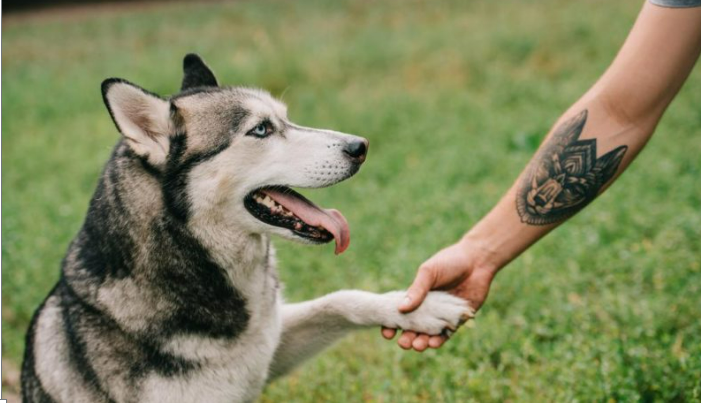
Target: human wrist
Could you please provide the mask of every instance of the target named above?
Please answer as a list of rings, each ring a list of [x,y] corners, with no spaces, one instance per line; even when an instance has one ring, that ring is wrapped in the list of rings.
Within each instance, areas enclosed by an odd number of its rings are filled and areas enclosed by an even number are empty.
[[[508,264],[544,234],[548,230],[542,227],[529,227],[520,222],[515,212],[515,208],[507,201],[513,198],[511,190],[503,200],[488,214],[471,228],[463,237],[460,242],[462,246],[469,254],[473,255],[474,266],[482,269],[491,271],[495,274]]]
[[[482,271],[494,275],[505,266],[507,261],[501,253],[493,248],[482,238],[471,231],[466,234],[458,241],[458,245],[470,259],[473,270],[477,272]]]

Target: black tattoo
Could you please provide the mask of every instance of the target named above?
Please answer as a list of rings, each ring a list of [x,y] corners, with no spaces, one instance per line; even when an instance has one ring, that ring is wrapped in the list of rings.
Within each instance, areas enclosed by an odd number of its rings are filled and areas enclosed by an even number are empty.
[[[533,225],[544,225],[562,221],[577,213],[595,198],[601,189],[615,174],[628,148],[627,146],[620,146],[597,159],[596,139],[579,140],[587,118],[587,109],[579,114],[559,127],[533,160],[521,183],[516,199],[517,209],[522,222]]]

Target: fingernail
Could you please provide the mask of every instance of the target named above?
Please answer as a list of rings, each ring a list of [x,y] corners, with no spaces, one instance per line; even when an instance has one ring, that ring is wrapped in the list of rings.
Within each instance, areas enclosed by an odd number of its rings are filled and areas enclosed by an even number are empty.
[[[402,303],[402,306],[406,306],[410,305],[412,300],[410,296],[406,295]]]

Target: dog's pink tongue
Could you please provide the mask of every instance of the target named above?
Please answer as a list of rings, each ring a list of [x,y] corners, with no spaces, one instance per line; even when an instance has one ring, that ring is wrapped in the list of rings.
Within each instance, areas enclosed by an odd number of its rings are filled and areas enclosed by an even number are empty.
[[[297,197],[289,194],[270,189],[267,189],[263,191],[277,202],[282,205],[310,226],[320,226],[330,232],[334,237],[336,246],[335,250],[335,254],[339,254],[343,252],[348,248],[350,241],[350,233],[348,224],[346,219],[338,210],[332,209],[321,209],[314,205],[309,201]]]

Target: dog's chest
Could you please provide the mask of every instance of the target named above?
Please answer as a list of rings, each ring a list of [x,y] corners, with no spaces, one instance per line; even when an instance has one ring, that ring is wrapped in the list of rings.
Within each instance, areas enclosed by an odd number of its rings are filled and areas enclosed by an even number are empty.
[[[246,299],[246,308],[250,315],[246,329],[234,340],[225,340],[196,336],[175,336],[168,344],[168,350],[181,357],[199,363],[199,367],[186,375],[173,378],[153,375],[146,380],[144,390],[148,394],[141,399],[146,402],[179,401],[202,401],[213,402],[250,401],[259,395],[265,383],[272,359],[279,342],[281,330],[280,307],[281,300],[274,268],[270,267],[257,271],[258,275],[249,278],[249,283],[242,285],[239,277],[237,285]]]

